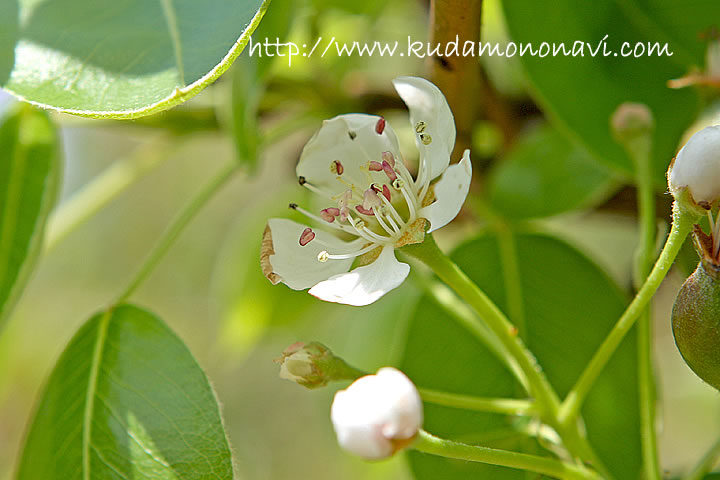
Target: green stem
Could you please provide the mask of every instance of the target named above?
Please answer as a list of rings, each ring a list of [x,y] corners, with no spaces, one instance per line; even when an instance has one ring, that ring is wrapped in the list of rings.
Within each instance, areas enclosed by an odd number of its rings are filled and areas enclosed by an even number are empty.
[[[115,302],[116,305],[125,302],[147,277],[189,223],[202,208],[226,182],[232,178],[233,174],[237,172],[239,164],[233,163],[225,168],[204,187],[187,205],[172,222],[151,252],[128,286]]]
[[[166,142],[151,142],[138,148],[130,157],[118,160],[62,204],[50,217],[44,248],[46,253],[51,250],[71,232],[133,184],[145,176],[171,155],[168,150],[176,149],[177,146],[170,148]]]
[[[526,470],[560,479],[584,480],[602,480],[599,475],[583,467],[565,463],[555,459],[478,446],[464,444],[436,437],[429,433],[421,430],[412,446],[415,450],[443,457]]]
[[[649,304],[640,315],[638,322],[638,382],[642,453],[646,480],[662,480],[658,455],[656,424],[656,404],[657,390],[653,365],[652,332],[652,314],[651,307]],[[649,130],[646,134],[638,136],[626,141],[624,145],[636,168],[640,233],[640,240],[635,256],[634,285],[637,290],[650,271],[655,258],[657,230],[654,191],[651,163],[651,136]]]
[[[688,475],[684,477],[684,480],[703,480],[706,475],[711,472],[714,466],[720,459],[720,439],[718,439],[714,445],[710,449],[703,457],[698,464]]]
[[[469,410],[504,414],[529,416],[536,413],[536,408],[533,401],[507,398],[486,398],[450,393],[427,389],[419,389],[420,397],[426,402],[438,405]]]
[[[517,335],[517,329],[488,297],[485,293],[476,286],[459,267],[442,252],[436,244],[432,235],[426,235],[425,241],[421,244],[411,245],[404,248],[404,252],[418,259],[427,265],[464,300],[474,309],[518,365],[527,379],[531,394],[535,397],[542,416],[546,418],[555,418],[559,404],[559,399],[539,367],[534,357]]]
[[[575,421],[582,404],[598,376],[618,347],[627,333],[644,310],[667,274],[694,222],[696,217],[692,214],[683,210],[675,203],[673,209],[673,222],[671,230],[661,254],[649,275],[635,297],[596,352],[577,382],[568,394],[560,409],[559,420],[561,424],[568,425]]]

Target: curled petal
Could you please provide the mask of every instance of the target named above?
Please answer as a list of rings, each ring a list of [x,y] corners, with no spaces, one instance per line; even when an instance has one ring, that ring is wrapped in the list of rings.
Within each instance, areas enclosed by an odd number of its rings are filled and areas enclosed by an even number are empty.
[[[362,245],[362,241],[346,242],[340,240],[333,235],[322,231],[314,231],[315,237],[322,242],[311,241],[304,246],[299,245],[298,240],[307,227],[287,219],[270,219],[265,230],[261,254],[261,263],[265,276],[274,283],[282,282],[294,290],[300,290],[308,288],[335,275],[348,271],[352,263],[352,259],[318,262],[317,257],[320,252],[329,248],[319,243],[331,246],[334,253],[346,253],[359,249]]]
[[[418,216],[425,218],[431,223],[428,233],[443,227],[456,217],[463,205],[468,193],[472,175],[472,167],[469,150],[466,149],[460,162],[447,168],[440,180],[434,184],[434,192],[436,200],[431,204],[419,210]]]
[[[430,171],[429,179],[434,179],[444,172],[450,161],[450,156],[454,147],[456,134],[454,118],[446,99],[440,90],[430,82],[424,79],[415,77],[399,77],[392,81],[398,93],[409,108],[411,122],[414,129],[420,121],[425,123],[423,133],[426,142],[430,140],[427,144],[421,140],[420,135],[416,135],[416,145],[419,150],[421,161],[425,161]]]
[[[368,265],[357,268],[349,272],[336,275],[312,287],[308,292],[320,299],[331,302],[360,306],[371,304],[391,290],[399,286],[406,278],[410,269],[409,265],[396,260],[393,247],[385,246],[376,261]]]
[[[399,151],[397,138],[391,126],[387,124],[380,135],[375,131],[379,116],[361,114],[346,114],[324,121],[321,128],[310,140],[304,148],[296,170],[298,176],[333,195],[342,194],[347,188],[347,182],[357,185],[367,185],[366,173],[369,161],[380,161],[384,152],[389,151],[397,156]],[[345,182],[339,182],[331,166],[337,171],[337,159],[342,161],[342,177]]]

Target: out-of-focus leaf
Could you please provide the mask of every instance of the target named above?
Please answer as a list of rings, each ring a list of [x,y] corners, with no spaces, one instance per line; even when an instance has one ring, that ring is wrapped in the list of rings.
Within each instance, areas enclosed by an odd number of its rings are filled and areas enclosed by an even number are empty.
[[[534,88],[537,100],[553,120],[577,137],[598,159],[628,174],[633,170],[630,161],[617,143],[613,141],[609,127],[609,117],[619,104],[628,101],[646,103],[652,111],[656,121],[655,144],[655,172],[658,185],[662,184],[665,171],[676,150],[681,135],[697,114],[700,99],[693,89],[671,90],[665,85],[668,80],[682,76],[694,65],[701,66],[704,62],[705,43],[698,39],[698,35],[716,24],[720,14],[720,3],[713,0],[679,3],[674,0],[641,0],[594,2],[579,2],[572,0],[545,2],[523,0],[502,2],[511,38],[518,44],[532,42],[536,50],[545,41],[551,46],[550,54],[543,58],[524,55],[520,59]],[[622,42],[630,42],[633,49],[637,42],[643,42],[647,51],[647,42],[667,43],[672,56],[622,57]],[[552,56],[552,45],[564,42],[569,52],[577,42],[584,42],[584,56]],[[594,51],[606,35],[608,57],[601,46],[596,57],[590,56],[590,48]]]
[[[613,181],[611,173],[602,165],[598,165],[585,149],[572,143],[562,134],[547,125],[531,132],[517,143],[513,149],[495,168],[490,175],[488,188],[489,200],[494,210],[509,218],[518,219],[549,216],[576,209],[587,207],[603,200],[610,191]]]
[[[624,297],[606,274],[579,252],[558,239],[538,234],[518,234],[514,238],[520,282],[515,293],[521,294],[524,317],[521,333],[560,395],[566,394],[624,309]],[[490,357],[484,346],[455,324],[450,316],[425,299],[420,304],[411,323],[402,368],[418,386],[472,395],[516,396],[522,392],[497,360]],[[627,338],[593,388],[583,408],[583,414],[590,439],[601,458],[617,479],[637,479],[640,469],[639,421],[637,410],[636,351],[634,338]],[[538,454],[538,446],[532,442],[523,444],[511,432],[518,427],[518,419],[427,405],[426,428],[433,433],[467,442],[504,448],[524,448]],[[496,303],[503,311],[508,312],[508,303],[514,295],[506,290],[498,239],[493,236],[483,236],[460,247],[453,255],[454,260]],[[473,465],[414,453],[410,457],[412,469],[418,479],[464,479],[474,475],[481,478],[525,478],[523,473],[495,467]]]
[[[24,288],[40,251],[46,221],[55,199],[60,173],[60,161],[55,128],[45,113],[28,106],[21,106],[0,124],[0,326],[4,323]]]
[[[0,3],[0,85],[4,84],[8,78],[13,67],[15,59],[15,55],[14,51],[19,31],[18,5],[16,0],[11,0]]]
[[[254,170],[257,165],[258,148],[261,139],[257,119],[260,100],[265,91],[267,77],[271,67],[278,57],[271,47],[269,53],[262,44],[266,41],[284,43],[295,14],[296,2],[289,0],[274,0],[263,20],[252,36],[251,46],[239,59],[232,71],[231,104],[231,129],[236,149],[238,161]]]
[[[0,85],[23,99],[61,111],[94,117],[133,118],[163,110],[191,98],[222,74],[244,47],[267,7],[269,0],[225,1],[162,0],[157,2],[99,0],[91,2],[76,0],[59,0],[40,2],[33,0],[17,0],[22,21],[16,45],[14,66],[8,77]]]
[[[79,330],[58,361],[46,387],[29,432],[21,459],[18,480],[43,480],[121,479],[125,478],[174,480],[195,479],[232,479],[231,455],[220,416],[217,401],[206,377],[185,345],[159,318],[134,306],[125,305],[96,315]]]

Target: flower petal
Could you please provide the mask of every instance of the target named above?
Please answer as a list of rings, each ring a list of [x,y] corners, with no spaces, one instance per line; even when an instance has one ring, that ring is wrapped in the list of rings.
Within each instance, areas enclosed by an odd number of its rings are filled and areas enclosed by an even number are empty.
[[[424,79],[416,77],[399,77],[392,81],[398,93],[409,108],[411,122],[414,128],[417,123],[423,121],[426,125],[424,134],[429,135],[432,141],[426,146],[416,135],[416,144],[419,150],[421,161],[425,161],[430,171],[429,180],[434,179],[444,172],[450,161],[450,156],[454,147],[456,134],[454,118],[446,99],[440,90],[432,83]]]
[[[319,240],[333,249],[331,253],[338,254],[347,253],[361,248],[363,241],[359,239],[352,242],[344,242],[331,234],[320,230],[315,230],[316,238],[305,246],[300,246],[299,239],[306,226],[286,219],[269,219],[263,239],[263,245],[261,253],[261,263],[266,277],[274,283],[282,282],[294,290],[306,289],[320,282],[340,273],[347,272],[351,266],[353,259],[340,260],[318,261],[317,257],[320,252],[329,248],[319,244]]]
[[[380,135],[375,128],[382,117],[363,114],[346,114],[324,121],[322,127],[309,141],[304,148],[296,169],[297,175],[335,195],[347,190],[348,186],[337,180],[337,175],[330,170],[331,163],[337,160],[341,162],[343,169],[342,179],[364,190],[370,183],[365,173],[369,161],[382,162],[382,153],[388,151],[399,159],[398,139],[390,125],[386,124]],[[372,179],[380,183],[388,179],[382,172],[368,172]]]
[[[319,283],[310,289],[309,293],[325,301],[340,303],[357,306],[372,304],[386,293],[400,285],[406,278],[410,269],[409,265],[400,262],[395,258],[393,246],[385,246],[376,261],[368,265],[357,268],[347,273],[336,275],[325,281]]]
[[[468,193],[472,175],[472,167],[469,150],[466,149],[460,162],[448,168],[438,182],[434,183],[434,192],[436,199],[433,203],[419,210],[418,216],[426,219],[431,222],[428,233],[443,227],[456,217],[463,205]]]

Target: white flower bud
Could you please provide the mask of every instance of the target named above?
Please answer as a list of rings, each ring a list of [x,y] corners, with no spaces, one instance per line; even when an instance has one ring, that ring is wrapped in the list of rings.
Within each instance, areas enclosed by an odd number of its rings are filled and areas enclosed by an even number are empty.
[[[374,375],[368,375],[357,380],[346,389],[336,393],[332,406],[331,417],[339,443],[345,450],[370,460],[384,459],[410,444],[422,425],[423,417],[422,401],[414,384],[401,372],[393,368],[382,368]]]
[[[693,135],[678,153],[669,175],[669,183],[671,192],[678,201],[683,201],[686,193],[690,195],[688,199],[691,203],[690,207],[709,209],[714,202],[720,198],[720,125],[707,127]]]

